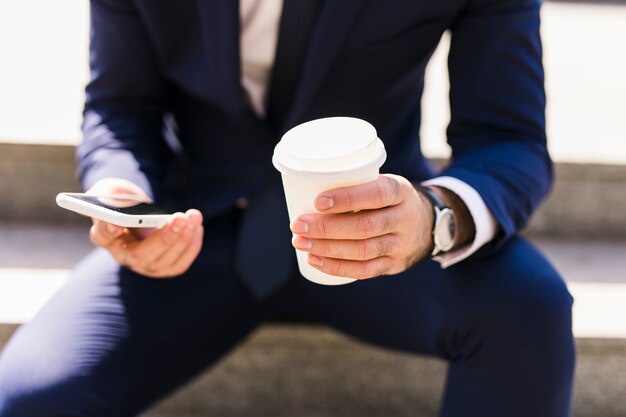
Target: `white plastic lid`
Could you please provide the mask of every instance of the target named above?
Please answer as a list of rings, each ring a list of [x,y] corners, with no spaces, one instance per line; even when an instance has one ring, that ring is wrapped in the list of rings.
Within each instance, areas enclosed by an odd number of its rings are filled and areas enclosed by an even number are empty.
[[[379,169],[386,157],[383,143],[378,139],[376,129],[369,123],[361,119],[346,117],[332,117],[310,121],[297,126],[286,132],[274,150],[273,163],[278,170],[285,174],[336,174],[375,164]]]

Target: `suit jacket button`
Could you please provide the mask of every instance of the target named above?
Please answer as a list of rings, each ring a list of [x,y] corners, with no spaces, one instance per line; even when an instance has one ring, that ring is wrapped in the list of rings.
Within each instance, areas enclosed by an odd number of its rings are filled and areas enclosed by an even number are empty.
[[[249,200],[245,197],[239,197],[235,202],[235,206],[240,209],[242,209],[246,208],[249,204]]]

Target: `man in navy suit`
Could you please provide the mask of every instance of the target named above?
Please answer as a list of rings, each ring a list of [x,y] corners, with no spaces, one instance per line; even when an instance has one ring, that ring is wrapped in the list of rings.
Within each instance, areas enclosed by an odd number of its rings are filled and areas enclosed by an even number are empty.
[[[517,235],[550,187],[552,169],[546,146],[538,0],[347,0],[303,1],[291,0],[204,0],[173,2],[163,0],[91,0],[91,73],[84,116],[84,142],[78,147],[79,171],[85,188],[96,193],[135,193],[178,211],[164,228],[141,234],[95,220],[90,239],[100,247],[77,266],[68,285],[30,323],[19,330],[0,357],[0,416],[125,416],[137,414],[209,366],[263,321],[281,314],[324,323],[360,339],[394,349],[441,357],[450,363],[441,416],[569,416],[575,355],[571,327],[571,298],[559,275],[533,246]],[[376,182],[322,192],[315,201],[318,211],[288,221],[277,174],[270,163],[272,149],[284,131],[301,122],[327,116],[355,116],[373,123],[387,148],[388,158]],[[437,172],[421,154],[419,145],[420,105],[425,65],[445,29],[453,35],[449,57],[451,118],[447,133],[453,156],[448,166]],[[360,279],[357,283],[334,288],[311,284],[297,273],[289,240],[294,246],[309,253],[307,262],[326,273]]]

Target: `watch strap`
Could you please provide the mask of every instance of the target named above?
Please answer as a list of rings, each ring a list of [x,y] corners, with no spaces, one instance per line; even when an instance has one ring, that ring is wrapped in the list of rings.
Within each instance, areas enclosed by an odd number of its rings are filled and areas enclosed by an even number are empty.
[[[450,208],[437,193],[433,190],[431,188],[419,185],[415,185],[415,188],[425,196],[429,200],[433,207],[433,223],[431,229],[431,235],[433,238],[433,249],[431,253],[432,257],[439,255],[443,252],[438,246],[435,239],[434,233],[438,218],[440,213],[444,210]]]
[[[426,198],[430,201],[432,205],[440,210],[440,211],[446,208],[449,208],[440,196],[433,190],[424,186],[418,185],[414,187],[419,191],[423,193]],[[436,221],[436,219],[433,220]]]

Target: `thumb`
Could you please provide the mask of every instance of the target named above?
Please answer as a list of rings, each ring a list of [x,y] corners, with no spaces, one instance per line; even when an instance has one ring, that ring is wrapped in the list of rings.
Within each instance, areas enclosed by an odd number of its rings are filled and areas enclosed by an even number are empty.
[[[90,233],[90,238],[92,242],[95,246],[105,247],[109,245],[124,232],[124,228],[101,220],[94,219],[94,222],[91,228]]]

